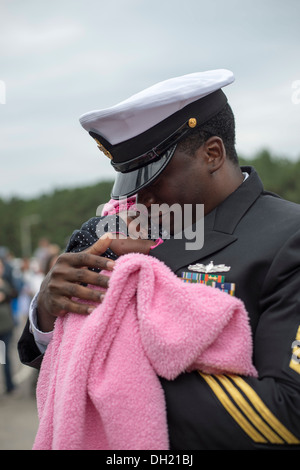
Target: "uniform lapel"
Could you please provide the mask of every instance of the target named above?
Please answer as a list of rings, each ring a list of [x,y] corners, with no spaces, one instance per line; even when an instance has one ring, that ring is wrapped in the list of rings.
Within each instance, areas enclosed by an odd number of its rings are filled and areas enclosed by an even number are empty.
[[[152,251],[152,255],[164,262],[175,272],[181,268],[201,260],[235,242],[238,239],[234,232],[237,225],[245,213],[251,206],[263,191],[263,185],[255,170],[249,166],[241,169],[248,172],[249,176],[246,181],[213,211],[206,216],[204,220],[204,246],[199,250],[186,250],[186,243],[190,242],[183,235],[181,239],[173,239],[167,240],[162,244]]]
[[[243,171],[248,173],[249,177],[226,199],[220,204],[216,210],[216,215],[213,230],[230,234],[234,233],[236,227],[241,219],[263,191],[263,185],[256,171],[251,167],[242,167]]]

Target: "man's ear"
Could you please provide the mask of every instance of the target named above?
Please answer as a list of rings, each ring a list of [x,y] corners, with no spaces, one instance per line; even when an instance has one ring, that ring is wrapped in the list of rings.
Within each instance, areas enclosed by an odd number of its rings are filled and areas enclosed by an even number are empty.
[[[222,139],[216,136],[214,136],[205,141],[203,149],[205,153],[205,156],[209,171],[211,174],[221,168],[225,161],[226,157],[226,151]]]

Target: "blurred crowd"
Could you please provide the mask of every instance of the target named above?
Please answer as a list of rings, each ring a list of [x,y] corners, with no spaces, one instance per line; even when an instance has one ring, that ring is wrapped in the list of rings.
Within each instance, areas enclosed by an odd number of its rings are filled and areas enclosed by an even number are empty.
[[[39,242],[33,254],[30,258],[15,258],[7,247],[0,246],[0,339],[5,345],[4,351],[5,357],[0,356],[1,364],[4,365],[3,370],[6,389],[6,393],[11,393],[15,388],[12,377],[10,355],[10,348],[13,334],[15,327],[19,326],[22,328],[28,317],[30,303],[34,296],[39,290],[41,283],[60,253],[60,249],[57,245],[51,244],[48,239],[42,238]]]

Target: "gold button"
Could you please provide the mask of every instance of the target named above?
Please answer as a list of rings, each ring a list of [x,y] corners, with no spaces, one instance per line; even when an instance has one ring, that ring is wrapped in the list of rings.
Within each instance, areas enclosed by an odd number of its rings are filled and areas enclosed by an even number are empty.
[[[188,122],[189,127],[192,128],[196,127],[197,123],[197,122],[196,118],[190,118]]]

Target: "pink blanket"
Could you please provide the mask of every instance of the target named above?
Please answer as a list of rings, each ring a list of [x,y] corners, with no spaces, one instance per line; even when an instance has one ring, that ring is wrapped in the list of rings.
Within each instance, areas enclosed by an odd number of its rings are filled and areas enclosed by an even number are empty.
[[[252,364],[252,338],[247,313],[241,301],[218,290],[204,285],[183,283],[169,268],[154,258],[140,254],[129,254],[119,258],[110,280],[110,286],[103,302],[88,317],[70,313],[64,318],[57,319],[53,337],[44,357],[37,388],[37,398],[40,423],[33,449],[60,449],[161,450],[168,449],[168,435],[164,394],[157,375],[172,380],[182,372],[198,369],[207,373],[224,372],[256,376],[256,371]]]

